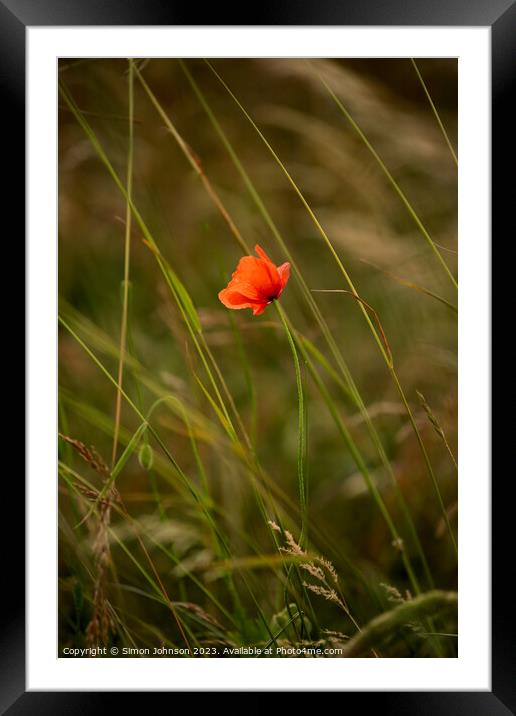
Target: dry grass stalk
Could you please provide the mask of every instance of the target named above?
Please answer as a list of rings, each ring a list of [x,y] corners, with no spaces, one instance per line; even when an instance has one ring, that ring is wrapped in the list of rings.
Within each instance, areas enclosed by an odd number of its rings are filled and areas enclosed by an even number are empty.
[[[109,469],[104,461],[93,446],[88,447],[80,441],[60,433],[59,432],[59,437],[73,448],[80,456],[83,459],[98,473],[105,478],[109,475]]]
[[[107,644],[110,633],[114,632],[115,627],[106,593],[106,583],[107,573],[111,563],[111,556],[109,538],[109,528],[113,502],[120,500],[117,490],[111,485],[103,497],[99,500],[100,493],[77,483],[78,488],[87,499],[97,504],[97,521],[96,532],[92,548],[95,566],[95,580],[93,592],[93,612],[86,631],[86,641],[89,646],[93,647]],[[102,476],[106,485],[110,478],[110,472],[105,462],[93,446],[87,447],[80,441],[61,434],[61,438],[73,447],[76,452],[97,472]]]
[[[384,588],[388,596],[388,601],[399,604],[412,599],[412,593],[407,589],[404,597],[401,593],[396,587],[382,582],[380,586]]]
[[[329,584],[328,579],[338,587],[338,575],[334,567],[330,561],[321,556],[315,556],[309,561],[300,563],[299,567],[304,570],[320,583],[318,584],[311,583],[303,581],[303,586],[312,592],[336,604],[345,611],[348,616],[350,616],[349,610],[343,598],[339,595],[334,587]],[[274,521],[269,521],[270,528],[282,534],[286,543],[287,547],[279,547],[279,551],[296,556],[303,556],[307,554],[296,541],[291,533],[287,529],[282,530]]]
[[[420,403],[424,410],[434,430],[442,441],[456,469],[458,469],[457,462],[448,442],[444,431],[437,418],[432,411],[425,398],[421,392],[416,390]]]
[[[107,492],[106,498],[99,503],[97,532],[92,548],[94,556],[96,575],[93,596],[93,611],[91,619],[86,631],[86,640],[89,646],[105,645],[108,641],[110,633],[114,631],[114,625],[109,610],[109,604],[106,594],[106,579],[108,570],[111,563],[111,555],[109,543],[109,528],[112,504],[114,497],[112,489]]]

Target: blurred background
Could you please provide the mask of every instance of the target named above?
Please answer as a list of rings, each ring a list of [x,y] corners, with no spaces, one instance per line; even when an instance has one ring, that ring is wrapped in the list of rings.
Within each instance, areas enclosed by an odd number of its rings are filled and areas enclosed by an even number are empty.
[[[421,82],[410,59],[332,60],[213,60],[214,67],[269,141],[323,227],[362,298],[373,308],[387,338],[397,373],[429,456],[452,530],[456,531],[457,475],[455,466],[457,431],[457,322],[455,289],[379,162],[319,79],[322,75],[391,173],[455,276],[457,268],[457,168]],[[148,556],[187,624],[201,644],[214,640],[212,618],[230,643],[266,640],[248,584],[266,618],[272,620],[284,606],[282,578],[266,559],[277,552],[256,501],[250,479],[195,376],[209,384],[177,306],[135,220],[131,232],[129,310],[124,389],[145,416],[156,400],[172,395],[178,404],[160,403],[153,412],[153,423],[183,472],[207,495],[236,560],[259,554],[265,563],[232,572],[239,601],[216,568],[221,558],[197,505],[151,435],[130,454],[115,482],[130,519],[114,509],[110,514],[109,561],[102,592],[110,611],[109,640],[122,643],[180,643],[177,626],[166,607],[154,597],[140,565],[152,573]],[[198,313],[205,339],[222,373],[264,470],[282,494],[275,495],[287,529],[298,539],[297,398],[292,354],[273,305],[255,319],[248,310],[229,312],[216,298],[244,252],[136,75],[134,82],[134,141],[133,200],[163,254],[187,290]],[[317,369],[399,531],[421,588],[456,589],[457,563],[439,501],[399,391],[355,299],[347,293],[312,293],[372,420],[417,531],[427,562],[427,571],[406,526],[399,497],[360,410],[335,377],[338,367],[294,275],[280,299],[293,325],[322,354]],[[252,124],[203,60],[184,61],[206,106],[176,59],[139,61],[139,71],[167,116],[200,163],[209,182],[249,246],[259,243],[277,265],[287,260],[207,112],[216,118],[311,289],[350,289],[306,209]],[[59,120],[59,287],[61,315],[117,380],[122,313],[126,202],[70,108],[61,98]],[[357,623],[363,624],[415,589],[387,525],[307,368],[303,366],[306,406],[310,547],[334,563],[345,600]],[[60,646],[85,644],[98,599],[98,516],[88,515],[88,495],[74,488],[82,477],[101,490],[104,478],[70,441],[60,440],[60,583]],[[91,447],[110,465],[115,422],[116,389],[73,336],[61,328],[59,341],[60,433]],[[62,59],[58,75],[125,184],[128,152],[128,61]],[[457,60],[419,59],[417,65],[453,147],[457,138]],[[315,593],[310,595],[321,627],[350,637],[356,628],[339,606]],[[432,656],[427,641],[402,635],[384,653],[390,656]],[[140,417],[123,401],[118,458],[142,423]],[[237,630],[203,588],[228,610],[254,626]],[[445,641],[445,655],[455,655],[456,638]]]

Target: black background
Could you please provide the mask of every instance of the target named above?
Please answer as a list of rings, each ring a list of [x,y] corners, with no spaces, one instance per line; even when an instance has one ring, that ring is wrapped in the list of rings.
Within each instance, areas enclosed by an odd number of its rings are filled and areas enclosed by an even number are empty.
[[[13,269],[24,267],[25,169],[25,26],[52,25],[359,25],[491,26],[492,49],[492,246],[499,244],[499,259],[492,255],[493,280],[492,327],[503,326],[504,345],[492,353],[493,389],[499,384],[498,399],[493,391],[492,416],[508,410],[508,419],[499,419],[493,428],[492,535],[493,590],[492,603],[492,692],[382,693],[343,692],[338,695],[333,707],[347,710],[356,708],[356,702],[385,714],[408,715],[501,716],[516,712],[516,672],[514,616],[514,517],[510,491],[514,491],[513,430],[510,426],[514,409],[514,355],[510,340],[513,336],[514,304],[510,280],[501,273],[510,269],[515,237],[514,180],[516,157],[514,138],[516,4],[511,0],[360,0],[352,3],[346,0],[264,0],[253,5],[211,3],[207,6],[171,0],[0,0],[0,118],[2,157],[0,176],[3,203],[9,210],[2,213],[2,262],[4,282]],[[3,401],[9,408],[8,430],[4,430],[2,470],[4,512],[12,516],[12,524],[2,523],[2,607],[0,614],[0,712],[15,716],[23,714],[88,714],[121,709],[121,693],[25,692],[25,613],[24,476],[20,466],[23,447],[14,447],[22,441],[23,425],[14,408],[23,406],[24,359],[11,356],[13,346],[23,345],[23,334],[11,308],[4,300],[3,339],[9,349],[8,372],[17,397]],[[134,708],[149,708],[149,695],[132,693],[128,695]],[[180,707],[175,693],[164,694],[167,710]],[[16,306],[24,306],[22,291],[9,289],[5,296],[16,295]],[[263,693],[263,709],[277,708],[277,703]],[[14,218],[10,227],[6,226],[5,214]]]

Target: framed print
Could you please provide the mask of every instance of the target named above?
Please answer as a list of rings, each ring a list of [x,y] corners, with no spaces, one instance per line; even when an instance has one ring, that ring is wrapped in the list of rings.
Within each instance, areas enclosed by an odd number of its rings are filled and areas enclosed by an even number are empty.
[[[10,559],[19,567],[27,556],[25,600],[16,578],[2,631],[2,708],[15,715],[50,706],[59,714],[81,705],[89,710],[109,691],[340,691],[346,699],[377,699],[393,713],[510,713],[514,710],[514,646],[509,640],[512,613],[501,577],[507,572],[508,501],[491,480],[491,240],[510,204],[507,185],[498,176],[512,138],[507,126],[514,51],[514,4],[506,0],[486,7],[376,8],[374,2],[341,8],[331,2],[250,10],[246,18],[207,17],[193,25],[190,9],[150,3],[83,5],[3,1],[1,8],[5,141],[19,140],[26,117],[26,175],[15,160],[8,188],[26,218],[27,358],[26,544],[17,527],[10,536]]]

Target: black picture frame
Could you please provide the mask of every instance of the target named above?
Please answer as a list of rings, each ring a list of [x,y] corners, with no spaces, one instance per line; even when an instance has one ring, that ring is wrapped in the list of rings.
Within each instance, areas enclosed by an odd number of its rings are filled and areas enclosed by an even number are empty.
[[[17,150],[2,178],[6,184],[3,196],[8,198],[11,216],[25,216],[24,122],[25,118],[25,39],[27,26],[128,25],[338,25],[388,26],[490,26],[492,42],[492,235],[503,239],[514,213],[514,181],[505,181],[504,170],[511,162],[514,173],[513,104],[516,15],[516,0],[435,0],[431,3],[420,0],[363,0],[351,4],[346,0],[294,0],[267,1],[238,8],[212,3],[201,9],[192,4],[173,0],[40,0],[0,0],[0,82],[2,138]],[[514,599],[507,583],[507,554],[513,541],[510,503],[507,499],[505,479],[513,481],[511,474],[502,470],[492,485],[492,692],[346,692],[341,695],[349,708],[350,699],[361,698],[372,708],[376,702],[382,713],[432,715],[503,715],[516,712],[516,667],[514,634]],[[101,702],[119,700],[120,693],[25,692],[25,648],[24,539],[20,526],[24,511],[24,486],[18,460],[14,479],[10,479],[6,504],[15,509],[18,520],[15,539],[9,539],[5,529],[4,568],[9,574],[9,588],[4,590],[5,607],[0,611],[0,713],[19,714],[48,712],[54,714],[99,712]],[[10,249],[23,248],[23,221],[18,219],[9,239]],[[501,298],[492,305],[502,310],[504,304]],[[501,443],[503,437],[498,430],[495,438]]]

